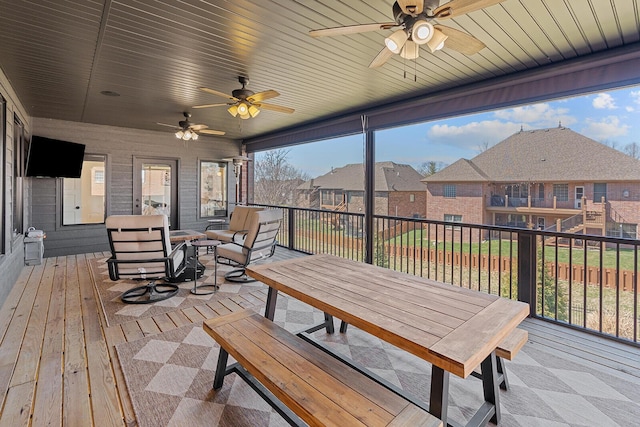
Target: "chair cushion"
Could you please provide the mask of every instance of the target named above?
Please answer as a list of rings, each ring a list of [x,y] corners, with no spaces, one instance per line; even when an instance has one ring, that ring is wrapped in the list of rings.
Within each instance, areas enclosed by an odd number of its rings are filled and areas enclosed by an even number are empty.
[[[231,242],[234,234],[237,231],[229,230],[206,230],[205,233],[208,239],[214,240],[218,240],[224,242]]]

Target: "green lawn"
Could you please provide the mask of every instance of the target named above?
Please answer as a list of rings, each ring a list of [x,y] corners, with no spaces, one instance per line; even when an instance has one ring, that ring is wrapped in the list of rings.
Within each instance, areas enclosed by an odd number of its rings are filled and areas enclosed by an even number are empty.
[[[443,250],[457,252],[487,255],[490,253],[495,256],[500,255],[517,257],[517,241],[513,241],[513,248],[509,240],[491,240],[479,244],[475,243],[444,242],[439,242],[437,248]],[[409,246],[418,245],[422,242],[423,247],[429,247],[428,239],[422,240],[424,230],[415,230],[390,239],[387,244]],[[620,270],[634,270],[634,250],[621,248],[619,252]],[[616,249],[602,249],[602,263],[605,268],[617,268]],[[600,266],[600,251],[598,247],[594,249],[587,249],[587,265]],[[584,249],[572,248],[571,255],[573,265],[584,265]],[[545,246],[544,251],[545,259],[550,262],[556,262],[556,249],[552,246]],[[558,250],[558,263],[569,263],[569,248],[561,247]]]

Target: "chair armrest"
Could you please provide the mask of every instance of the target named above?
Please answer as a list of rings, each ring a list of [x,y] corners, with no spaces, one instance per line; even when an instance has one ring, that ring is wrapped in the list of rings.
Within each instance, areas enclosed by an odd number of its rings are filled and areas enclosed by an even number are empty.
[[[172,256],[176,253],[177,250],[185,250],[186,252],[186,243],[187,242],[183,241],[173,246],[171,252],[169,256],[171,257]]]
[[[242,244],[248,233],[248,230],[238,230],[233,234],[232,239],[231,241],[236,244],[243,246]],[[242,242],[240,242],[236,241],[236,236],[241,236],[242,240]]]

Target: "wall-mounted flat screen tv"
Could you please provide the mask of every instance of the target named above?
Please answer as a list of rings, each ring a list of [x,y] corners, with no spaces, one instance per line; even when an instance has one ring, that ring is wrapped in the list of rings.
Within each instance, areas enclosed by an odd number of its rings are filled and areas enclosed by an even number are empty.
[[[37,136],[32,136],[28,152],[26,164],[26,176],[31,177],[54,177],[79,178],[81,175],[85,149],[85,145],[71,142],[53,139]]]

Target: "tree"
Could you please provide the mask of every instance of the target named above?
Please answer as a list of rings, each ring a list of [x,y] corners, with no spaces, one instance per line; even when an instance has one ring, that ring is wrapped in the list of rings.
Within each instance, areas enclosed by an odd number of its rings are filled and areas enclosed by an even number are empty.
[[[480,144],[477,146],[477,150],[479,154],[480,154],[486,151],[490,148],[490,146],[489,142],[485,140]]]
[[[446,164],[442,162],[428,161],[429,162],[424,162],[418,166],[417,171],[422,175],[426,177],[434,174],[446,167]]]
[[[260,160],[256,160],[254,171],[255,175],[255,180],[254,199],[255,203],[280,206],[292,205],[294,199],[295,189],[303,182],[309,179],[308,175],[297,169],[288,162],[287,157],[290,151],[285,149],[267,151]]]
[[[633,142],[628,144],[624,147],[624,153],[628,155],[635,159],[640,159],[640,146],[637,142]]]

